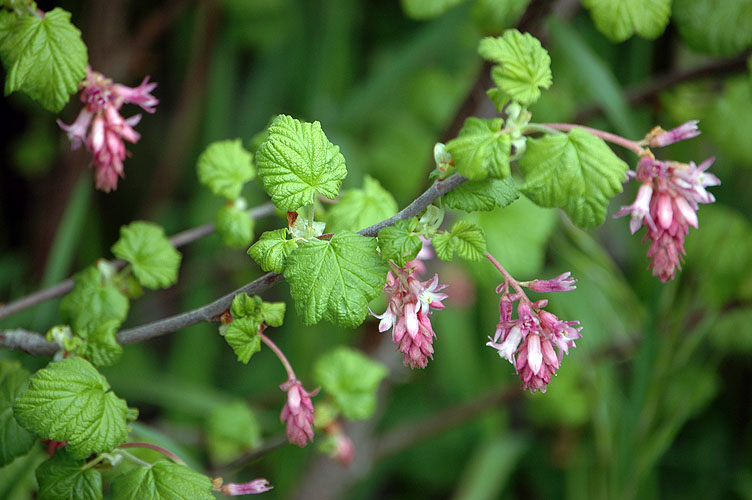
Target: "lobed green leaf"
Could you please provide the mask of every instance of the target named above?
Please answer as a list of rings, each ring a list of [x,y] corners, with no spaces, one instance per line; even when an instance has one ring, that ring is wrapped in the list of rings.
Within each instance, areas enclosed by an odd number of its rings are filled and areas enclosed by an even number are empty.
[[[82,329],[75,333],[85,341],[76,351],[76,353],[86,358],[95,366],[112,366],[122,355],[123,349],[116,339],[116,334],[120,325],[119,321],[111,319],[105,321],[95,322],[91,322]]]
[[[372,360],[357,350],[344,346],[340,346],[318,359],[314,367],[314,377],[317,383],[328,393],[334,397],[335,402],[345,417],[351,420],[363,420],[371,417],[375,411],[377,391],[380,383],[388,374],[388,368],[383,364]]]
[[[432,243],[439,258],[448,261],[452,259],[455,252],[462,258],[472,261],[477,261],[481,260],[485,257],[486,249],[486,242],[484,230],[474,223],[460,220],[453,225],[451,232],[442,232],[438,234],[433,238]]]
[[[422,248],[422,243],[419,236],[413,233],[417,229],[418,219],[414,217],[409,219],[397,221],[394,225],[383,228],[378,235],[378,240],[381,258],[386,261],[393,261],[398,267],[404,267],[406,262],[415,258]]]
[[[247,248],[252,242],[254,235],[254,222],[247,211],[238,209],[233,205],[227,205],[219,208],[215,215],[215,227],[224,244],[232,248]]]
[[[328,241],[316,239],[307,241],[289,255],[284,275],[289,284],[296,307],[305,324],[313,324],[325,319],[340,325],[353,328],[362,323],[368,312],[368,302],[380,293],[386,280],[387,264],[378,256],[376,239],[350,232],[345,231],[336,234]]]
[[[253,354],[260,351],[260,338],[258,334],[259,323],[255,318],[247,317],[234,318],[227,328],[224,334],[225,339],[237,356],[239,361],[245,364],[248,363]]]
[[[22,368],[20,362],[3,360],[0,364],[0,467],[7,465],[14,459],[27,453],[36,441],[35,437],[19,424],[13,414],[13,405],[15,400],[26,388],[30,376],[29,372]]]
[[[129,262],[133,267],[133,271],[138,281],[144,286],[151,289],[166,288],[177,282],[179,265],[181,261],[181,254],[174,248],[165,235],[163,228],[155,224],[142,221],[137,221],[120,228],[120,239],[113,245],[112,250],[114,255]]]
[[[51,458],[41,464],[36,471],[36,475],[39,486],[38,500],[102,500],[103,496],[102,487],[102,478],[100,472],[93,468],[83,470],[84,460],[75,460],[63,451],[59,451]]]
[[[201,183],[209,187],[215,195],[221,196],[233,201],[239,197],[244,184],[254,178],[256,173],[253,164],[253,155],[244,149],[240,139],[218,141],[211,144],[200,154],[197,162],[198,176]]]
[[[342,194],[338,202],[327,214],[327,228],[329,232],[339,232],[343,230],[357,231],[395,215],[399,209],[393,196],[386,190],[381,185],[376,179],[366,175],[362,189],[351,189]]]
[[[261,428],[253,411],[244,401],[240,400],[216,406],[212,409],[207,422],[207,444],[209,453],[215,463],[227,463],[239,457],[244,453],[258,448],[262,444]]]
[[[466,212],[487,211],[505,207],[514,202],[520,195],[513,178],[509,177],[504,179],[489,179],[481,181],[473,181],[467,182],[447,193],[443,197],[444,205],[449,208],[462,210]]]
[[[337,146],[329,142],[318,121],[311,123],[303,122],[286,115],[279,115],[270,126],[268,138],[262,143],[257,152],[257,161],[259,173],[265,188],[275,204],[280,210],[293,211],[313,203],[316,193],[331,199],[336,198],[341,183],[347,173],[344,159]]]
[[[119,326],[125,319],[129,309],[129,302],[127,297],[115,286],[103,277],[100,271],[94,266],[90,266],[77,274],[74,279],[74,286],[72,291],[62,299],[60,306],[60,313],[63,321],[70,324],[75,331],[85,330],[90,323],[98,324],[113,320],[117,321]]]
[[[494,178],[504,178],[510,175],[509,157],[510,153],[510,138],[508,134],[501,132],[504,122],[501,118],[487,120],[471,117],[466,120],[457,138],[453,139],[446,144],[446,148],[452,155],[458,172],[469,179],[474,180],[480,180],[490,176]]]
[[[627,165],[613,153],[603,140],[583,130],[575,129],[568,134],[549,135],[539,139],[528,140],[526,153],[519,161],[520,169],[526,177],[521,191],[537,204],[543,207],[562,207],[576,224],[584,228],[590,228],[602,224],[605,219],[607,207],[611,198],[622,191],[622,183],[626,177]]]
[[[583,5],[590,10],[594,22],[598,30],[614,42],[621,42],[626,40],[636,33],[644,38],[653,39],[662,34],[668,24],[671,13],[671,0],[583,0]]]
[[[126,425],[127,403],[115,395],[104,377],[84,358],[74,357],[51,363],[31,377],[28,388],[14,403],[14,413],[19,423],[43,439],[68,442],[66,449],[73,458],[85,458],[92,454],[111,450],[126,440],[127,434]]]
[[[113,500],[211,500],[215,498],[211,493],[213,486],[211,481],[208,477],[198,473],[185,466],[165,460],[158,460],[150,468],[138,467],[118,476],[112,483]]]
[[[287,259],[291,252],[297,248],[297,243],[293,240],[287,239],[288,229],[284,228],[276,230],[264,232],[261,236],[259,240],[250,247],[247,252],[265,272],[273,271],[277,273],[284,272]]]

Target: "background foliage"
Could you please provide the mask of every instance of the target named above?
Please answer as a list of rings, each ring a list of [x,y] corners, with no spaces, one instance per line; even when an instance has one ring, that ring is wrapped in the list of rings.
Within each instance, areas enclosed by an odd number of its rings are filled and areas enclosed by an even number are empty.
[[[580,319],[584,335],[546,394],[522,394],[511,368],[483,344],[497,321],[496,276],[485,263],[433,263],[448,287],[447,309],[434,316],[436,359],[421,371],[404,370],[388,339],[381,339],[372,320],[353,332],[326,323],[307,327],[289,307],[284,327],[273,333],[303,380],[330,383],[315,360],[345,342],[391,365],[373,419],[347,428],[356,443],[356,461],[346,470],[311,448],[277,447],[260,460],[231,465],[241,454],[279,443],[282,369],[267,350],[243,365],[209,323],[143,344],[126,346],[119,362],[103,371],[116,394],[141,410],[135,434],[165,444],[195,467],[227,477],[268,477],[276,485],[267,498],[662,498],[752,498],[751,366],[752,200],[752,85],[746,61],[750,38],[748,2],[675,1],[669,26],[655,41],[630,35],[658,36],[655,26],[622,26],[606,35],[601,1],[586,2],[592,13],[575,2],[475,1],[257,0],[60,2],[83,33],[92,67],[130,85],[147,73],[158,83],[159,111],[139,124],[143,137],[126,162],[126,179],[108,196],[93,190],[85,152],[72,152],[53,115],[20,94],[0,101],[4,131],[0,154],[0,298],[9,299],[55,283],[108,254],[121,226],[140,219],[157,221],[170,233],[208,222],[225,201],[199,186],[195,162],[210,141],[238,138],[254,153],[261,141],[258,135],[278,112],[321,123],[329,139],[340,146],[350,171],[343,188],[359,188],[375,179],[404,206],[426,187],[434,142],[456,136],[466,115],[493,116],[494,108],[482,91],[491,84],[476,50],[479,38],[518,24],[540,37],[551,55],[554,85],[532,109],[537,121],[578,121],[638,138],[658,122],[667,129],[689,119],[700,119],[702,138],[673,145],[670,156],[685,161],[717,156],[714,171],[724,183],[713,191],[719,203],[699,210],[700,228],[688,236],[686,268],[673,283],[661,284],[646,271],[645,248],[628,233],[626,220],[612,220],[590,233],[575,228],[561,211],[538,208],[523,198],[502,211],[471,216],[485,231],[490,249],[517,278],[551,277],[569,269],[579,280],[577,291],[556,297],[550,307],[560,317]],[[149,291],[132,305],[125,327],[197,307],[263,274],[242,249],[230,249],[215,234],[184,248],[178,285],[165,291]],[[35,466],[45,458],[40,446],[0,471],[0,499],[31,499]],[[58,322],[59,299],[0,321],[0,327],[24,326],[43,331]],[[47,361],[3,350],[0,359],[18,359],[32,372]],[[258,185],[249,182],[242,193],[252,207],[267,199]],[[712,71],[684,80],[675,75],[722,60]],[[287,285],[267,291],[265,301],[289,301]],[[256,234],[285,222],[269,218],[256,222]],[[609,215],[634,197],[629,191],[610,204]],[[61,114],[70,123],[79,106],[71,102]],[[660,11],[668,1],[624,2],[649,5]]]

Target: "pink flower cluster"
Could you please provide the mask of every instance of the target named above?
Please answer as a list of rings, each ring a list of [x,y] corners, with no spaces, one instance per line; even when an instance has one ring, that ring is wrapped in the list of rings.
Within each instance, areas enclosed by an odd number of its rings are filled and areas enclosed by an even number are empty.
[[[313,441],[314,433],[313,427],[314,417],[314,410],[311,398],[319,393],[319,388],[310,392],[306,391],[298,379],[291,378],[280,386],[282,390],[287,392],[287,401],[282,410],[280,417],[281,422],[286,422],[286,434],[289,442],[301,447],[305,447],[308,441]]]
[[[713,164],[714,158],[707,159],[698,166],[693,162],[685,163],[658,160],[648,151],[639,161],[635,171],[629,171],[628,175],[641,183],[636,199],[632,205],[622,207],[614,216],[631,215],[630,228],[632,235],[643,226],[647,227],[648,231],[643,241],[649,240],[651,242],[648,254],[653,275],[665,282],[674,278],[677,270],[681,268],[681,258],[685,254],[684,241],[690,226],[698,228],[697,212],[700,203],[706,204],[714,202],[715,198],[707,191],[705,187],[719,185],[720,181],[715,175],[705,172]],[[686,123],[674,130],[658,133],[652,131],[645,140],[649,145],[664,146],[677,141],[694,137],[699,134],[696,121]]]
[[[73,124],[67,125],[58,119],[58,124],[67,134],[72,143],[73,149],[77,149],[83,143],[93,156],[93,165],[96,170],[96,188],[108,192],[116,189],[119,176],[123,178],[123,162],[127,154],[124,140],[135,144],[141,137],[133,128],[140,120],[141,114],[125,119],[120,115],[120,109],[125,102],[137,105],[147,112],[153,114],[159,101],[150,93],[158,84],[148,82],[148,77],[137,87],[133,88],[118,84],[87,66],[87,76],[80,85],[81,91],[80,99],[84,106]]]
[[[418,259],[406,263],[404,269],[393,265],[393,270],[388,273],[383,291],[386,295],[388,302],[386,311],[380,315],[370,312],[374,316],[380,319],[379,331],[383,332],[392,328],[393,342],[404,355],[403,364],[412,368],[425,368],[429,358],[433,359],[433,339],[435,335],[430,320],[431,308],[440,310],[445,307],[442,302],[448,294],[437,293],[448,285],[439,285],[438,273],[431,280],[421,281],[414,275],[425,270],[424,264]]]
[[[230,483],[214,489],[230,496],[238,496],[252,494],[258,494],[266,492],[274,488],[272,487],[268,480],[262,478],[256,479],[246,483]]]
[[[500,318],[494,335],[486,345],[496,349],[499,355],[509,361],[520,376],[523,388],[532,392],[540,391],[544,393],[561,363],[564,354],[568,354],[569,348],[575,346],[574,340],[581,338],[579,321],[562,321],[555,315],[542,309],[548,304],[547,300],[532,302],[520,291],[510,293],[508,281],[497,287],[497,292],[502,294],[500,301]],[[575,281],[567,273],[552,280],[546,281],[535,280],[536,286],[547,291],[569,291],[573,289]],[[518,300],[517,318],[513,320],[514,304]]]

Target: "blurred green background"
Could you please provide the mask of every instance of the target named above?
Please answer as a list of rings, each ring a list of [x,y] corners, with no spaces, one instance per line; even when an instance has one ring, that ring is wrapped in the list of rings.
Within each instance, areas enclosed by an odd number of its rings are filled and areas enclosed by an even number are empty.
[[[517,25],[539,36],[551,54],[554,85],[532,109],[534,121],[578,121],[637,139],[658,123],[666,129],[696,118],[704,135],[658,152],[662,158],[698,162],[715,155],[713,169],[724,184],[712,189],[718,203],[699,209],[700,228],[688,235],[686,265],[675,281],[663,285],[650,275],[640,235],[630,236],[626,219],[612,220],[591,233],[575,228],[562,213],[520,201],[501,211],[470,216],[485,228],[490,251],[519,279],[549,278],[568,270],[579,280],[576,292],[550,296],[550,309],[563,319],[582,321],[583,335],[545,394],[522,393],[512,367],[484,345],[498,320],[497,276],[488,264],[430,262],[429,269],[450,285],[446,309],[431,317],[437,334],[435,359],[421,372],[403,368],[386,335],[380,338],[374,320],[351,332],[325,324],[305,328],[289,306],[284,327],[272,332],[306,386],[312,386],[312,367],[317,357],[345,342],[390,365],[374,419],[346,427],[356,446],[356,461],[346,469],[311,447],[280,446],[283,369],[267,349],[240,365],[213,325],[203,324],[143,344],[127,346],[119,364],[103,371],[117,394],[142,411],[135,434],[178,452],[199,469],[240,482],[264,476],[276,486],[264,498],[425,499],[752,499],[752,393],[747,382],[752,374],[752,196],[752,87],[744,49],[710,49],[688,36],[687,2],[675,2],[672,23],[656,41],[633,38],[615,45],[596,29],[588,12],[575,1],[477,0],[427,2],[359,0],[72,1],[38,3],[44,11],[57,4],[70,11],[88,46],[92,68],[132,86],[148,74],[157,83],[158,113],[144,117],[116,193],[94,192],[86,152],[73,152],[51,115],[20,95],[0,101],[4,139],[0,147],[0,300],[7,301],[62,280],[109,253],[121,225],[137,219],[156,220],[171,234],[210,221],[222,202],[197,183],[195,158],[212,140],[240,138],[252,152],[264,127],[278,112],[320,123],[348,161],[345,188],[360,187],[366,174],[373,176],[404,206],[427,187],[434,143],[455,135],[465,117],[494,112],[483,94],[489,78],[475,51],[480,38]],[[185,247],[178,286],[134,300],[126,328],[205,304],[263,274],[244,251],[225,248],[216,234]],[[0,499],[32,499],[33,466],[45,456],[39,448],[0,471]],[[43,332],[58,321],[57,299],[0,321],[0,328],[21,326]],[[252,207],[267,200],[258,184],[251,183],[243,193]],[[0,357],[19,359],[32,370],[48,361],[4,350]],[[256,234],[286,225],[279,216],[256,221]],[[610,213],[631,202],[636,191],[631,186],[611,204]],[[266,292],[264,300],[290,300],[284,283]],[[259,458],[232,467],[233,459],[255,450],[269,451]],[[80,108],[74,97],[60,117],[69,124]],[[750,2],[736,1],[740,17]]]

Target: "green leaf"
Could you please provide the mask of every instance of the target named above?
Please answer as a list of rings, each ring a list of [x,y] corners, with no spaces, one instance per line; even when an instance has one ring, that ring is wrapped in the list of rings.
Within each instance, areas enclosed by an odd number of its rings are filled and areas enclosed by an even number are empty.
[[[459,209],[467,212],[484,211],[489,211],[507,206],[516,200],[520,195],[513,178],[509,177],[503,180],[495,179],[489,179],[481,181],[471,181],[465,183],[442,196],[446,207],[453,209]]]
[[[213,486],[209,478],[190,469],[186,466],[164,460],[158,460],[150,468],[142,467],[135,468],[117,477],[112,484],[113,500],[211,500],[215,498],[211,493]]]
[[[393,261],[398,267],[404,267],[406,262],[415,258],[422,248],[422,243],[419,236],[412,233],[417,229],[418,219],[414,217],[406,220],[399,220],[392,226],[388,226],[382,229],[378,234],[378,241],[381,253],[381,258],[387,261]]]
[[[39,486],[38,500],[99,500],[103,499],[102,486],[102,480],[100,472],[93,468],[82,470],[85,460],[74,460],[63,452],[57,452],[54,456],[43,463],[36,469],[36,475]]]
[[[522,14],[530,2],[530,0],[477,0],[474,4],[472,10],[472,15],[473,19],[482,32],[489,33],[498,33],[511,26],[515,25]]]
[[[426,20],[438,17],[447,11],[456,6],[466,2],[468,0],[401,0],[401,4],[404,11],[407,16],[418,20]]]
[[[537,39],[528,33],[521,33],[516,30],[508,30],[500,37],[487,37],[480,41],[479,53],[484,59],[500,64],[492,69],[492,77],[495,83],[507,94],[513,99],[524,105],[529,105],[535,102],[540,96],[541,88],[548,89],[552,83],[552,76],[550,68],[550,56]]]
[[[233,248],[247,248],[253,240],[254,232],[254,222],[247,211],[238,209],[233,205],[220,207],[215,216],[215,227],[224,244]]]
[[[240,139],[218,141],[211,144],[200,154],[197,162],[198,176],[201,183],[209,187],[215,195],[221,196],[233,201],[239,197],[244,184],[255,177],[255,170],[252,162],[253,158],[252,154],[245,150]]]
[[[362,323],[368,312],[368,302],[380,293],[386,280],[387,264],[378,256],[376,239],[350,232],[344,231],[335,235],[328,241],[313,239],[305,242],[289,256],[284,275],[290,285],[291,293],[297,309],[305,324],[313,324],[325,319],[340,325],[353,328]]]
[[[372,360],[357,350],[345,346],[341,346],[318,359],[314,367],[314,376],[317,384],[334,397],[335,402],[347,419],[354,420],[363,420],[371,417],[375,411],[377,391],[380,383],[388,374],[388,368],[383,364]]]
[[[399,209],[392,195],[382,187],[376,179],[366,175],[364,182],[363,189],[354,189],[348,190],[342,195],[337,203],[327,214],[327,231],[336,233],[345,230],[357,231],[395,215]]]
[[[103,322],[91,322],[82,329],[75,333],[86,341],[76,350],[77,354],[87,358],[90,362],[96,366],[111,366],[119,359],[123,351],[122,346],[116,341],[116,332],[121,324],[116,320],[111,319]]]
[[[225,339],[237,356],[239,361],[245,364],[248,363],[253,354],[260,351],[260,338],[258,334],[259,323],[255,318],[245,317],[235,318],[228,326],[224,334]]]
[[[177,282],[178,271],[181,260],[181,255],[170,243],[166,236],[162,227],[152,223],[141,221],[136,221],[126,226],[122,226],[120,232],[120,239],[113,245],[112,250],[114,255],[131,263],[135,276],[142,285],[150,289],[166,288]]]
[[[261,298],[257,296],[249,296],[247,293],[243,292],[234,296],[231,306],[230,311],[234,319],[235,318],[251,317],[254,318],[258,317],[260,307],[262,302]]]
[[[732,55],[742,51],[752,45],[752,0],[738,0],[723,2],[712,0],[674,0],[672,17],[683,40],[693,49],[715,55]]]
[[[661,35],[668,24],[671,13],[671,0],[583,0],[583,5],[591,11],[591,15],[598,30],[614,42],[621,42],[629,38],[635,33],[644,38],[653,39]]]
[[[622,183],[626,178],[627,165],[613,153],[603,140],[583,130],[575,129],[566,135],[562,134],[549,135],[539,139],[528,140],[526,153],[518,163],[526,179],[521,191],[538,205],[545,207],[562,207],[576,224],[584,228],[590,228],[601,224],[605,219],[607,206],[611,198],[622,191]]]
[[[265,272],[273,271],[277,273],[284,272],[287,259],[291,252],[297,248],[297,243],[293,240],[287,239],[288,229],[284,228],[272,231],[268,231],[262,234],[259,240],[250,247],[247,252]]]
[[[484,231],[477,225],[473,223],[461,220],[455,223],[452,228],[451,232],[443,232],[438,234],[433,238],[432,242],[437,254],[440,259],[448,261],[452,259],[455,252],[461,257],[471,261],[477,261],[481,260],[485,257],[486,249],[486,241]]]
[[[22,368],[20,362],[2,360],[0,364],[0,467],[7,465],[15,458],[26,454],[31,448],[36,440],[34,436],[18,424],[13,413],[13,404],[17,397],[25,390],[29,377],[29,372]]]
[[[258,448],[262,443],[261,428],[251,408],[244,401],[236,401],[217,406],[212,409],[207,422],[207,443],[209,453],[214,463],[227,463],[237,458],[244,453]]]
[[[510,135],[501,132],[504,121],[500,118],[485,120],[472,117],[467,119],[458,137],[448,142],[446,147],[453,157],[458,172],[469,179],[474,180],[480,180],[490,176],[496,178],[504,178],[510,175],[509,157],[510,153]]]
[[[42,438],[59,441],[69,441],[66,449],[73,458],[85,458],[92,454],[111,450],[127,439],[126,420],[127,409],[126,402],[115,395],[104,377],[84,358],[74,357],[51,363],[31,377],[29,388],[15,401],[14,412],[19,423]]]
[[[336,198],[341,183],[347,173],[344,159],[337,146],[329,142],[318,121],[311,123],[303,122],[286,115],[279,115],[270,126],[268,139],[259,147],[257,154],[257,163],[260,176],[266,189],[276,206],[282,210],[293,211],[313,203],[315,195],[319,194],[331,199]]]
[[[100,324],[115,319],[119,324],[123,322],[128,314],[129,304],[128,298],[124,295],[112,284],[107,282],[98,269],[94,266],[90,266],[76,275],[74,279],[74,289],[61,300],[60,311],[63,321],[70,324],[77,331],[85,329],[90,323]]]
[[[84,78],[88,61],[86,47],[81,39],[80,32],[70,21],[71,14],[60,8],[55,8],[42,17],[34,15],[17,16],[16,21],[4,37],[0,46],[0,54],[7,72],[5,87],[5,95],[20,90],[39,102],[48,110],[54,112],[60,111],[69,99],[69,95],[77,91],[79,82]],[[2,24],[3,30],[8,28],[10,18],[5,14]]]
[[[277,302],[273,303],[267,302],[262,302],[260,309],[260,317],[268,326],[275,327],[279,327],[283,325],[286,308],[286,304],[283,302]]]

